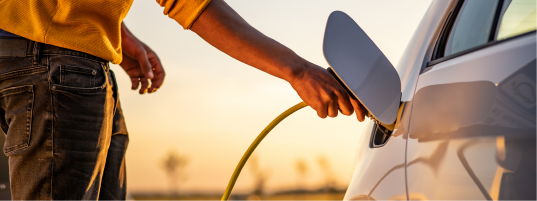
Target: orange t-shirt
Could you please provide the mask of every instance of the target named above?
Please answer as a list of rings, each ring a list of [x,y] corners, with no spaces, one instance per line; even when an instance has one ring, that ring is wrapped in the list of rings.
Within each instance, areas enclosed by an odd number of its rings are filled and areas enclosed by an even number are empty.
[[[4,30],[31,40],[79,51],[103,58],[117,64],[122,61],[121,44],[121,23],[132,5],[132,0],[0,0],[0,29]],[[156,0],[164,9],[164,14],[175,20],[186,29],[189,29],[194,22],[211,0]]]

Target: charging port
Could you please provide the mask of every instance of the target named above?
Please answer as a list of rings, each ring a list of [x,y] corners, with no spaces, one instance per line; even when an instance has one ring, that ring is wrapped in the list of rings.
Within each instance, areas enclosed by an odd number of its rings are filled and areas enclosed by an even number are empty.
[[[372,131],[370,142],[370,148],[376,148],[384,146],[388,141],[393,131],[387,128],[380,124],[379,123],[377,120],[373,130]]]

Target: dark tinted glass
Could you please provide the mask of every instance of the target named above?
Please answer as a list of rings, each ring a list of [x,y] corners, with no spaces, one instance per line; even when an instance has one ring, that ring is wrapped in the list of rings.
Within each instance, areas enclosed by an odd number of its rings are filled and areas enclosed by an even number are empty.
[[[445,49],[444,56],[446,56],[472,48],[483,44],[487,43],[489,38],[498,2],[498,0],[466,0],[463,5],[451,30]]]

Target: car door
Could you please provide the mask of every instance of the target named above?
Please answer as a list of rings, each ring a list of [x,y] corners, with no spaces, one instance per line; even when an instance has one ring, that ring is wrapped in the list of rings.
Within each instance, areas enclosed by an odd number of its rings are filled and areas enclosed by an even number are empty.
[[[451,11],[450,15],[440,27],[441,31],[432,43],[434,50],[424,58],[426,64],[419,75],[411,110],[406,159],[408,196],[431,200],[495,200],[506,199],[513,200],[530,199],[535,200],[536,178],[536,121],[535,114],[536,71],[535,0],[459,0]]]
[[[399,77],[401,81],[401,103],[398,109],[397,118],[393,131],[388,130],[382,125],[369,120],[367,128],[362,132],[358,133],[361,137],[356,143],[359,143],[354,166],[353,174],[345,196],[344,200],[408,200],[405,178],[405,152],[407,141],[408,129],[415,84],[419,73],[423,56],[427,50],[429,42],[435,33],[437,24],[444,18],[444,14],[450,5],[450,0],[436,0],[431,2],[418,27],[410,40],[409,44],[396,68]],[[372,97],[379,96],[383,91],[377,91],[368,95]],[[410,199],[417,199],[420,197],[410,197]],[[361,64],[361,62],[356,62],[356,64]]]

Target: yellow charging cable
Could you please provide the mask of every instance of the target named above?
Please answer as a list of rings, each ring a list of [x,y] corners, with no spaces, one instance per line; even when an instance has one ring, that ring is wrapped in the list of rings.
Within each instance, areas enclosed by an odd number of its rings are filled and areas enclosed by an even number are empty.
[[[223,196],[221,200],[226,201],[229,199],[231,192],[241,171],[246,163],[248,159],[256,148],[268,133],[277,125],[284,119],[293,113],[309,105],[304,102],[302,102],[290,108],[281,114],[270,123],[258,136],[250,146],[245,153],[239,162],[230,180]]]

